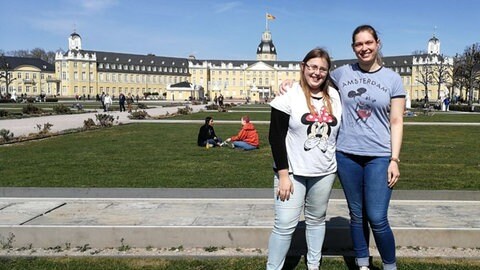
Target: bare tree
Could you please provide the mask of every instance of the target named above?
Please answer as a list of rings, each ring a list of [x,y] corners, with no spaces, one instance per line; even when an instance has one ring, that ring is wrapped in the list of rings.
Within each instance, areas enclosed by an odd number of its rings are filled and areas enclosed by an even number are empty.
[[[464,60],[465,62],[463,55],[461,55],[457,54],[454,59],[454,65],[452,77],[452,87],[459,89],[459,93],[461,98],[465,97],[463,96],[463,90],[467,91],[467,83],[468,85],[467,80],[464,75],[465,71]]]
[[[41,48],[35,48],[31,50],[23,50],[9,51],[7,55],[18,57],[28,57],[39,58],[49,63],[54,64],[55,62],[55,58],[56,52],[52,51],[48,51],[48,52]],[[59,51],[63,52],[63,50],[59,48],[58,52]]]
[[[445,86],[448,81],[448,80],[452,75],[450,70],[451,68],[447,61],[446,63],[447,58],[443,55],[439,55],[437,58],[438,60],[436,64],[434,65],[434,69],[432,75],[433,80],[437,85],[438,86],[437,91],[437,97],[440,97],[441,85],[444,84]]]
[[[461,78],[460,81],[465,87],[468,92],[467,99],[469,107],[473,105],[473,95],[474,87],[480,85],[480,43],[477,43],[470,46],[465,49],[463,54],[457,58],[458,62],[458,71],[459,75],[457,79]]]
[[[3,53],[0,56],[0,82],[4,82],[6,86],[6,93],[7,97],[9,94],[9,88],[10,84],[17,78],[12,78],[12,75],[10,67]]]
[[[428,85],[432,84],[433,78],[433,70],[431,65],[429,64],[426,64],[419,66],[419,72],[420,76],[416,81],[422,85],[424,86],[425,92],[424,102],[424,106],[428,106],[427,105],[429,101],[428,90]]]

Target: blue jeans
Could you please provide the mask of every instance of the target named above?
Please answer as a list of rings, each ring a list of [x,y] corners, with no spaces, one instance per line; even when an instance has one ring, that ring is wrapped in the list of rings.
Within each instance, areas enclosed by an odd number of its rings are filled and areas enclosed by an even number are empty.
[[[233,144],[236,147],[234,148],[239,148],[245,150],[252,150],[257,149],[257,147],[250,144],[246,142],[242,141],[234,141]]]
[[[388,221],[388,209],[392,191],[388,186],[387,181],[388,181],[387,172],[389,164],[389,157],[374,157],[351,155],[337,151],[336,156],[338,168],[338,175],[346,197],[350,216],[350,228],[354,249],[357,259],[358,266],[368,266],[369,252],[369,226],[370,226],[377,246],[384,265],[384,269],[396,269],[395,240]]]
[[[210,139],[206,140],[205,145],[206,145],[207,143],[212,145],[215,146],[213,147],[218,146],[218,144],[222,143],[222,139],[217,137],[217,139]]]
[[[303,207],[306,225],[307,257],[307,263],[309,267],[318,267],[321,258],[321,254],[325,233],[325,220],[327,207],[333,183],[335,179],[335,174],[332,174],[320,177],[306,177],[290,175],[292,181],[294,186],[294,191],[289,200],[282,201],[277,197],[276,193],[279,181],[277,173],[274,177],[275,217],[274,226],[269,240],[268,253],[267,270],[282,269],[291,242],[292,236],[299,221]]]

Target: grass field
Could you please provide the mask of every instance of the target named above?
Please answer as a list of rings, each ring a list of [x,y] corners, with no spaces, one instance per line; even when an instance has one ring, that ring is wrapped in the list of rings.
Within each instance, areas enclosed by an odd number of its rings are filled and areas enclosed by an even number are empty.
[[[147,270],[178,270],[182,269],[195,270],[248,270],[265,269],[266,257],[260,257],[227,258],[211,259],[195,259],[191,258],[173,259],[145,258],[98,258],[93,257],[75,258],[0,258],[0,270],[58,270],[62,269],[75,270],[136,270],[140,269]],[[433,259],[405,258],[398,259],[398,268],[404,270],[459,270],[480,269],[480,262],[477,260],[453,259],[443,259],[437,258]],[[322,269],[335,270],[343,270],[348,269],[347,264],[342,258],[328,258],[323,260]],[[381,270],[381,262],[375,260],[371,270]],[[305,270],[306,268],[303,262],[300,262],[295,270]]]
[[[165,124],[139,123],[54,137],[48,139],[28,142],[0,147],[0,168],[3,187],[118,187],[209,188],[269,188],[272,184],[272,161],[270,149],[267,144],[268,124],[256,124],[260,136],[261,146],[259,150],[247,152],[223,148],[206,149],[195,145],[199,124]],[[401,189],[480,190],[480,167],[477,147],[480,134],[480,126],[405,126],[404,140],[400,166],[402,177],[396,188]],[[216,124],[216,131],[219,136],[225,138],[238,132],[241,124]],[[336,183],[335,188],[341,187]]]

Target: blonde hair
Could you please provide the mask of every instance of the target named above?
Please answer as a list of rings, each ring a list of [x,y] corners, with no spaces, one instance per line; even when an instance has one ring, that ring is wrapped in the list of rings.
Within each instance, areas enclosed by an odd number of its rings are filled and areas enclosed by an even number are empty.
[[[320,86],[320,90],[323,94],[323,98],[327,109],[327,112],[331,114],[333,113],[330,96],[328,91],[330,84],[330,71],[331,61],[330,57],[328,53],[325,49],[319,48],[318,47],[311,50],[303,59],[300,77],[300,85],[304,93],[306,99],[307,105],[311,114],[316,114],[315,108],[311,101],[311,94],[310,87],[307,82],[307,80],[304,73],[305,63],[309,60],[313,58],[321,58],[327,61],[328,66],[327,69],[327,74],[324,81]]]

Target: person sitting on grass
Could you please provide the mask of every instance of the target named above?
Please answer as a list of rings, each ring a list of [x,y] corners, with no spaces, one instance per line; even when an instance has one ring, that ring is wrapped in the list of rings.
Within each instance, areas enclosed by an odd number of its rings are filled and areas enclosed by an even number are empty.
[[[213,117],[209,116],[205,118],[205,124],[201,126],[198,134],[197,145],[199,146],[208,148],[217,146],[221,146],[222,140],[222,139],[216,136],[213,126]]]
[[[226,139],[225,143],[231,143],[231,147],[246,150],[251,150],[258,149],[259,145],[259,138],[258,133],[253,125],[250,121],[249,115],[244,115],[241,119],[242,128],[237,135]]]

